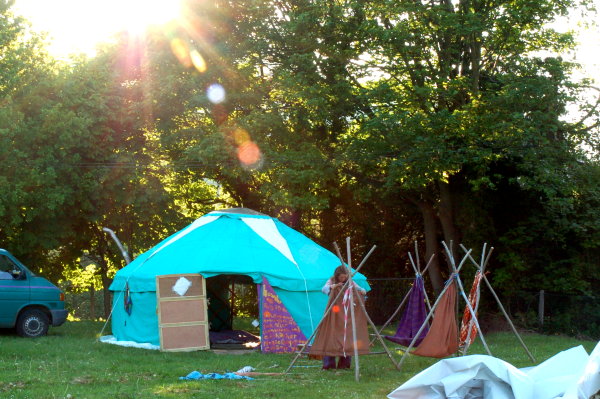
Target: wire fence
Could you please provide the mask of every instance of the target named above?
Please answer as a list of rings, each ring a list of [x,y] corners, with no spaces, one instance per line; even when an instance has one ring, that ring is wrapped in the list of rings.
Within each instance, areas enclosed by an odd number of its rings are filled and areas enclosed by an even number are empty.
[[[515,325],[521,329],[547,334],[560,334],[596,340],[600,339],[600,297],[589,295],[573,295],[540,291],[517,291],[507,295],[497,292],[499,299]],[[372,289],[368,294],[366,305],[370,316],[375,324],[381,325],[387,321],[394,313],[413,283],[414,278],[383,278],[369,280]],[[483,330],[509,330],[510,326],[506,322],[496,301],[487,290],[483,287],[480,308],[480,322]],[[392,327],[398,322],[404,309],[401,309],[391,322]],[[465,305],[463,301],[459,300],[459,317]],[[433,295],[429,293],[431,302],[435,300]]]
[[[548,334],[560,334],[596,340],[600,340],[600,297],[589,295],[572,295],[542,291],[516,291],[508,295],[498,294],[503,305],[517,328]],[[366,308],[373,322],[378,325],[383,325],[397,309],[403,299],[410,289],[414,278],[376,278],[368,280],[372,290],[367,295]],[[69,293],[66,297],[66,304],[71,316],[76,319],[96,319],[105,317],[103,298],[103,291],[96,291],[92,297],[89,292],[77,294]],[[484,288],[482,295],[480,313],[482,329],[509,329],[503,322],[503,318],[495,301]],[[246,300],[256,302],[254,290],[249,290],[252,294],[247,298],[239,297],[238,301],[242,302]],[[392,327],[398,322],[404,309],[401,309],[391,322]],[[459,301],[461,312],[464,303]],[[435,301],[430,292],[430,300]]]
[[[414,280],[413,278],[374,278],[368,280],[372,290],[368,292],[365,304],[370,317],[376,325],[383,325],[393,314],[400,304],[402,300],[409,291]],[[401,312],[395,318],[397,321],[399,319]]]
[[[596,340],[600,339],[600,297],[589,295],[573,295],[549,292],[541,290],[536,292],[530,291],[518,291],[506,296],[506,304],[507,309],[521,327],[528,328],[546,334],[564,334],[584,338],[588,338]]]

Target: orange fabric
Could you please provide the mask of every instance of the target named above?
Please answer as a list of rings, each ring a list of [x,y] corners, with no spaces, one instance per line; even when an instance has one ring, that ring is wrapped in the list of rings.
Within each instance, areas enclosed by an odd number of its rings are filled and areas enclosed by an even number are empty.
[[[465,306],[460,331],[460,339],[459,346],[471,345],[477,336],[477,327],[472,319],[472,315],[467,305]],[[478,271],[475,276],[471,290],[468,298],[472,308],[476,311],[480,296],[480,290],[479,288],[482,277],[481,273]]]
[[[332,309],[320,325],[312,346],[310,350],[310,355],[335,356],[354,356],[354,351],[351,315],[349,305],[345,306],[343,302],[344,293],[338,299]],[[353,295],[357,348],[359,354],[365,354],[369,353],[369,340],[366,316],[358,301],[363,301],[363,296],[355,289]],[[328,309],[333,299],[337,295],[341,287],[336,287],[331,290],[327,307]]]
[[[429,332],[419,346],[412,353],[416,355],[429,357],[442,358],[450,355],[454,353],[458,350],[458,329],[456,319],[456,284],[453,280],[450,285],[439,302],[435,310],[432,324],[430,328]]]

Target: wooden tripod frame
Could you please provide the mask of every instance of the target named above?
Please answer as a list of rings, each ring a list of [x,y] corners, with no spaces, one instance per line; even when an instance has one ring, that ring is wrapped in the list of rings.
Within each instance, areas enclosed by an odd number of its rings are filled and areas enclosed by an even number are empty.
[[[348,264],[344,262],[337,243],[334,243],[337,255],[342,265],[346,265],[348,269],[348,279],[345,283],[342,288],[326,310],[321,320],[311,335],[294,358],[289,366],[284,373],[288,373],[298,359],[304,352],[313,338],[316,334],[323,321],[330,312],[334,304],[345,290],[349,287],[353,290],[353,294],[358,295],[352,281],[353,276],[359,271],[376,247],[374,245],[363,259],[355,271],[352,273],[351,264],[350,237],[348,237],[346,240]],[[358,350],[356,342],[356,327],[354,313],[354,307],[350,305],[351,313],[351,319],[353,335],[354,356],[355,368],[355,380],[359,381],[360,370],[359,361]],[[376,333],[378,339],[382,344],[388,356],[396,368],[399,370],[399,365],[394,359],[390,351],[386,345],[378,330],[369,316],[362,301],[357,301],[360,303],[361,309],[364,313],[368,322]]]

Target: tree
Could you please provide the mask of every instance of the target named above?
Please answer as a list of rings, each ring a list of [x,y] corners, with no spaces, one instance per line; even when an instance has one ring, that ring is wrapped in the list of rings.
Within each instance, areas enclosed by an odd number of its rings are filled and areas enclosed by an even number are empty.
[[[141,84],[135,79],[136,69],[124,62],[124,56],[114,48],[109,48],[93,60],[81,59],[70,65],[60,64],[51,60],[44,51],[44,44],[36,36],[28,34],[23,21],[16,19],[5,9],[5,30],[2,62],[9,73],[2,83],[3,117],[1,121],[2,160],[0,210],[4,221],[0,233],[6,246],[32,268],[55,280],[62,278],[63,268],[69,264],[79,266],[78,259],[85,253],[95,261],[105,291],[110,284],[110,276],[122,263],[119,252],[112,250],[102,227],[110,227],[118,232],[132,253],[147,249],[158,240],[185,223],[168,189],[173,172],[165,166],[154,130],[152,116],[145,117],[146,101]],[[104,293],[105,315],[110,311],[109,292]]]
[[[473,213],[486,211],[480,207],[474,212],[470,208],[479,204],[471,199],[483,191],[496,191],[500,181],[530,178],[539,181],[545,179],[544,187],[563,187],[547,194],[551,197],[567,189],[567,181],[555,172],[575,163],[579,156],[577,127],[562,120],[572,84],[568,74],[572,66],[558,58],[534,56],[541,50],[563,51],[572,45],[572,37],[544,27],[546,23],[567,12],[570,1],[541,1],[534,4],[524,1],[506,1],[485,2],[468,0],[453,2],[443,0],[432,2],[397,1],[393,3],[375,2],[365,11],[371,24],[366,28],[373,39],[373,51],[369,53],[368,66],[378,78],[369,83],[375,117],[348,138],[352,147],[349,158],[355,160],[355,168],[366,175],[378,174],[388,196],[399,196],[419,207],[423,215],[428,255],[438,252],[439,238],[456,243],[476,237],[489,221],[472,219]],[[518,170],[515,175],[497,175],[500,165]],[[434,264],[431,277],[437,290],[442,286]],[[551,165],[550,169],[540,167],[541,158]]]

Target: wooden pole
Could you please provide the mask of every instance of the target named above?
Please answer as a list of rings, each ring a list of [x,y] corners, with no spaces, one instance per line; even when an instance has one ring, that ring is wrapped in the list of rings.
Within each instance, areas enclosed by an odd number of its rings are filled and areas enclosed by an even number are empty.
[[[479,276],[476,274],[482,275],[484,271],[484,267],[483,267],[486,257],[486,251],[487,243],[484,243],[481,254],[481,259],[480,261],[481,267],[475,275],[474,280]],[[476,291],[477,298],[474,309],[476,314],[478,312],[481,296],[480,284],[478,284]],[[467,336],[467,340],[470,341],[465,343],[463,350],[463,356],[466,355],[470,345],[471,345],[470,338],[471,322],[467,327],[469,332]],[[461,248],[465,247],[460,243]]]
[[[399,366],[393,358],[393,357],[386,345],[380,334],[378,333],[377,328],[370,317],[362,300],[358,299],[357,301],[360,305],[368,321],[375,332],[377,337],[383,346],[385,351],[395,367],[399,370]],[[349,238],[347,238],[348,262],[351,266],[351,261],[349,248]],[[337,254],[341,261],[342,260],[341,255],[339,248],[335,242],[334,244]],[[357,348],[356,341],[354,341],[355,359],[358,360],[358,352]],[[363,265],[367,257],[371,254],[375,247],[372,248],[372,249],[362,261],[359,267]],[[356,363],[355,373],[355,377],[358,382],[358,367],[358,363]],[[349,285],[352,289],[354,294],[358,295],[355,288],[353,284]],[[356,336],[355,329],[353,324],[353,332],[355,338]],[[353,309],[353,302],[351,306]]]
[[[540,290],[539,296],[538,311],[538,319],[540,326],[543,326],[544,322],[545,304],[545,292],[544,290]]]
[[[481,267],[480,269],[483,274],[484,271],[484,262],[486,257],[485,255],[487,244],[488,243],[484,243],[481,255],[481,258],[480,263]],[[460,243],[461,248],[463,248],[465,247],[461,244]],[[490,254],[493,249],[493,247],[490,251]]]
[[[493,356],[486,342],[482,332],[476,316],[475,312],[470,303],[464,291],[464,286],[463,288],[462,283],[459,276],[457,276],[457,281],[460,287],[462,297],[466,301],[467,305],[477,329],[483,345],[486,350],[490,356]]]
[[[482,278],[485,283],[492,294],[505,318],[509,324],[513,332],[530,359],[534,362],[536,362],[535,358],[531,353],[519,334],[505,309],[496,293],[491,284],[484,273],[482,273]],[[491,247],[482,268],[485,268],[489,260],[494,247]],[[471,261],[472,261],[479,270],[479,267],[475,261],[471,256]],[[467,251],[465,247],[461,244],[462,250]]]
[[[350,237],[347,237],[346,241],[347,251],[348,276],[350,291],[349,300],[349,304],[351,316],[352,335],[353,341],[355,368],[355,379],[357,382],[359,381],[360,369],[358,351],[357,344],[356,327],[354,307],[354,288],[352,280],[351,272],[351,262],[352,264],[351,256],[350,241]]]
[[[378,331],[380,335],[386,327],[390,324],[393,319],[401,309],[404,304],[408,298],[410,294],[411,290],[409,290],[405,295],[399,306],[397,307],[395,311],[392,315],[384,324]],[[371,344],[375,341],[376,337],[369,343]]]
[[[419,254],[417,241],[415,239],[414,247],[415,245],[415,254],[417,261],[417,266],[420,271],[420,259]],[[410,256],[410,253],[409,254]]]
[[[359,301],[358,301],[361,307],[364,312],[367,319],[369,323],[375,332],[377,338],[381,343],[384,348],[385,351],[392,362],[396,368],[396,369],[400,370],[399,365],[394,359],[391,353],[391,352],[386,345],[383,339],[377,330],[377,329],[375,325],[369,315],[364,304],[360,299]]]
[[[456,271],[455,261],[452,253],[447,246],[445,242],[442,243],[451,259],[451,265],[456,274],[456,280],[461,294],[463,298],[466,302],[466,306],[471,314],[472,319],[476,326],[479,335],[483,345],[486,350],[490,356],[493,356],[486,342],[478,322],[477,317],[465,293],[460,276]],[[461,263],[465,264],[464,263],[470,256],[470,250],[468,254],[463,257]]]
[[[374,245],[373,246],[369,252],[365,256],[357,268],[352,274],[352,276],[356,275],[357,274],[359,269],[364,265],[366,261],[377,247],[378,246]],[[340,259],[342,266],[344,263],[340,253],[339,248],[335,242],[333,244],[339,259]]]
[[[408,254],[411,265],[415,274],[419,273],[417,266],[416,266],[414,261],[410,252]]]
[[[421,275],[425,275],[435,255],[436,254],[432,254],[426,266],[421,273]],[[425,289],[425,287],[423,287],[424,297],[425,295],[425,300],[429,310],[431,310],[431,306],[430,301],[428,297],[428,295]]]
[[[482,277],[488,287],[488,288],[494,297],[502,312],[509,324],[513,332],[528,355],[532,362],[536,362],[535,358],[530,352],[528,348],[525,344],[515,327],[497,295],[488,280],[484,273]]]

